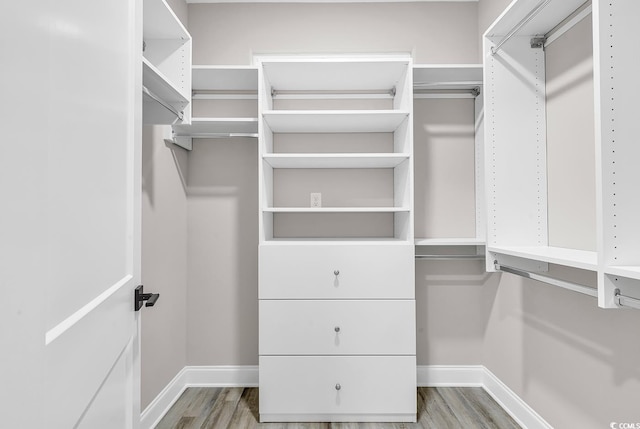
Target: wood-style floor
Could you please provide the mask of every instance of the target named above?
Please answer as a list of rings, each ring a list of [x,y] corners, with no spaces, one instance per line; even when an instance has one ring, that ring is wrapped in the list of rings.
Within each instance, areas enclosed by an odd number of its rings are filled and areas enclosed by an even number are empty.
[[[224,429],[228,428],[300,429],[455,429],[516,429],[521,427],[481,388],[418,388],[418,423],[258,423],[258,388],[188,388],[155,428],[158,429]]]

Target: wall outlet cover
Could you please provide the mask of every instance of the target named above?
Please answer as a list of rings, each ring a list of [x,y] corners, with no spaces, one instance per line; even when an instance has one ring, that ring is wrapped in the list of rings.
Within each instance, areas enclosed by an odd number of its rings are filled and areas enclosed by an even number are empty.
[[[321,198],[321,193],[310,193],[310,207],[322,207]]]

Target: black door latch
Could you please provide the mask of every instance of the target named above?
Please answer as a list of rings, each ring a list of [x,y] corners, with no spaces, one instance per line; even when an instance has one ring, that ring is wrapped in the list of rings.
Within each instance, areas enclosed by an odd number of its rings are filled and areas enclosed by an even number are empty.
[[[134,307],[135,311],[139,311],[142,307],[144,302],[146,307],[150,307],[154,306],[160,295],[158,294],[147,293],[143,293],[143,285],[140,285],[135,288],[134,293]]]

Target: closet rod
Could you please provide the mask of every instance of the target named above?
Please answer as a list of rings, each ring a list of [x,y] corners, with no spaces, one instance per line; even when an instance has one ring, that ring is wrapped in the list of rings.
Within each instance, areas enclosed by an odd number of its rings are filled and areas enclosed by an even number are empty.
[[[427,255],[415,255],[415,259],[434,260],[456,260],[460,259],[475,260],[481,260],[485,259],[485,255],[447,255],[429,254]]]
[[[543,0],[520,21],[499,41],[497,45],[491,48],[491,55],[495,55],[502,46],[509,40],[525,25],[541,12],[543,8],[547,6],[552,0]]]
[[[614,293],[614,302],[620,306],[632,307],[630,308],[640,309],[640,300],[626,296],[620,294],[620,290],[616,289]]]
[[[201,134],[175,135],[174,137],[186,137],[200,139],[228,138],[237,137],[254,138],[258,138],[258,133],[203,133]]]
[[[142,88],[143,93],[145,94],[157,102],[163,107],[168,110],[175,115],[178,119],[182,121],[184,119],[183,112],[178,112],[174,107],[170,105],[150,91],[144,86]]]
[[[563,288],[573,291],[588,295],[593,297],[597,297],[597,289],[579,284],[556,279],[538,274],[502,265],[495,261],[494,262],[495,269],[501,271],[517,275],[526,278],[539,281]]]

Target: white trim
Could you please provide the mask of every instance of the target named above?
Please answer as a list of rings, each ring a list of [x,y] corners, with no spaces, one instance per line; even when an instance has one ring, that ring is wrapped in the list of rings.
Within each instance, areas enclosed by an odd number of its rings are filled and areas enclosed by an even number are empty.
[[[178,373],[146,408],[141,414],[140,429],[153,429],[188,387],[258,387],[258,365],[254,366],[186,366]]]
[[[553,429],[553,427],[547,422],[532,408],[488,369],[484,367],[484,380],[483,387],[504,410],[523,428],[532,429]]]
[[[61,335],[72,327],[95,309],[133,279],[133,276],[129,274],[113,285],[108,288],[95,298],[54,327],[45,333],[45,345],[49,345]]]
[[[418,365],[417,370],[417,381],[418,387],[483,387],[484,373],[485,368],[480,365],[465,366],[463,365]]]
[[[417,370],[417,386],[422,387],[481,387],[520,425],[526,429],[553,429],[549,424],[514,392],[485,367],[481,365],[418,365]],[[188,387],[258,387],[259,375],[258,366],[186,366],[174,378],[141,414],[141,429],[152,429],[160,420]]]
[[[177,401],[188,386],[186,382],[186,372],[188,367],[185,367],[172,379],[158,395],[144,410],[141,414],[140,423],[140,429],[150,429],[155,427],[173,405]]]

